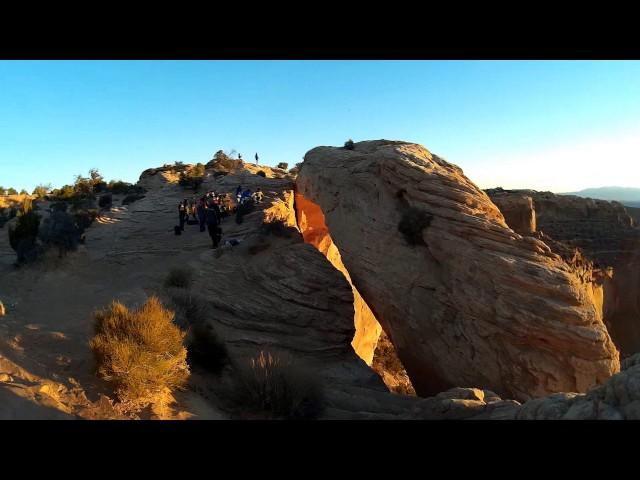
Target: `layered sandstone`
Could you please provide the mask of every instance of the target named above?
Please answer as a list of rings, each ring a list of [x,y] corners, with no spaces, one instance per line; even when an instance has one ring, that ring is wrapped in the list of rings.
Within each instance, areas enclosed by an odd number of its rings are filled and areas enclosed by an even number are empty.
[[[321,146],[308,152],[297,179],[298,192],[323,210],[325,221],[351,279],[391,339],[419,395],[428,396],[456,386],[475,386],[489,389],[509,398],[524,399],[564,391],[581,392],[613,375],[619,368],[618,353],[604,326],[596,304],[589,272],[577,272],[540,240],[519,235],[508,227],[503,216],[487,195],[466,178],[461,170],[418,145],[402,142],[376,141],[356,143],[354,150]],[[398,229],[403,217],[415,214],[417,208],[432,218],[412,245]]]
[[[511,190],[494,189],[486,191],[501,210],[503,205],[511,205],[524,196],[531,197],[538,230],[534,235],[558,246],[552,248],[558,252],[564,251],[565,257],[569,255],[582,257],[596,266],[596,281],[599,285],[604,320],[615,343],[622,353],[629,355],[640,350],[640,229],[627,207],[619,203],[529,190]],[[510,223],[507,217],[508,225],[523,235],[519,222]],[[520,215],[528,215],[532,210],[520,204]],[[518,216],[517,207],[513,209],[513,216]]]
[[[324,221],[324,216],[319,206],[296,193],[295,203],[298,227],[302,233],[305,242],[315,246],[329,261],[333,266],[343,274],[352,287],[355,313],[354,320],[356,332],[353,338],[352,345],[355,351],[368,365],[372,364],[374,353],[381,331],[381,327],[368,305],[362,298],[356,287],[352,283],[351,278],[341,259],[340,253],[333,242]]]

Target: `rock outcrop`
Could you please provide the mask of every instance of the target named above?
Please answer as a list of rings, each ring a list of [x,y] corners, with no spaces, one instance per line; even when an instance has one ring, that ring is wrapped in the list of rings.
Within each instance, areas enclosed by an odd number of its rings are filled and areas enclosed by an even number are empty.
[[[533,235],[546,240],[558,254],[563,250],[563,257],[579,256],[595,265],[595,278],[601,289],[601,301],[604,321],[616,345],[624,355],[629,355],[640,351],[640,229],[626,207],[619,203],[529,190],[512,190],[492,189],[487,191],[491,198],[502,210],[503,206],[511,213],[511,217],[505,216],[510,227],[524,235]],[[532,210],[536,218],[537,232],[523,231],[517,215],[528,216]],[[517,203],[523,196],[532,199],[533,208]]]
[[[296,194],[295,203],[298,227],[302,233],[305,242],[315,246],[329,261],[333,266],[343,274],[352,287],[353,292],[355,313],[354,320],[356,331],[352,344],[355,351],[368,365],[372,364],[374,353],[381,331],[381,327],[367,304],[362,298],[356,287],[353,286],[349,273],[344,266],[339,252],[332,240],[324,221],[324,216],[319,206],[309,201],[300,195]]]
[[[489,197],[464,176],[462,170],[434,155],[421,146],[403,142],[377,141],[357,143],[353,150],[320,146],[308,152],[297,179],[298,193],[321,207],[327,226],[353,282],[392,341],[419,395],[426,396],[459,386],[476,386],[489,389],[505,397],[522,400],[564,391],[584,392],[619,370],[619,355],[609,336],[594,300],[590,275],[581,274],[565,262],[542,241],[513,232]]]

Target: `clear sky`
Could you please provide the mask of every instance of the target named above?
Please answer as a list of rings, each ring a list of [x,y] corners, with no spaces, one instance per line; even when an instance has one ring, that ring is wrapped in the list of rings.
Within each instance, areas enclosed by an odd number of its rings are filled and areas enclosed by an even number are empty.
[[[293,167],[309,149],[319,145],[342,145],[349,137],[356,141],[384,138],[417,142],[462,168],[479,187],[529,188],[562,192],[602,186],[640,187],[640,61],[129,61],[0,61],[0,186],[31,190],[38,183],[52,183],[54,188],[73,181],[74,175],[96,166],[105,177],[135,182],[144,169],[178,161],[188,163],[207,162],[218,149],[239,151],[249,161],[257,151],[262,163],[273,165],[283,160]]]

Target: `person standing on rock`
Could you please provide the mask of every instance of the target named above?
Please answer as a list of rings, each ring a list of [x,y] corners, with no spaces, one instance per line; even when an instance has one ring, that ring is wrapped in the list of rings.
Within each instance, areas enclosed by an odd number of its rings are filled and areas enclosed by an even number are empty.
[[[206,212],[205,197],[203,197],[199,199],[197,206],[197,213],[199,222],[200,232],[205,232]]]
[[[179,224],[181,231],[184,231],[184,226],[187,215],[188,202],[185,198],[185,200],[179,204]]]
[[[257,151],[255,155],[256,165],[260,164],[259,163],[259,157],[257,153]]]

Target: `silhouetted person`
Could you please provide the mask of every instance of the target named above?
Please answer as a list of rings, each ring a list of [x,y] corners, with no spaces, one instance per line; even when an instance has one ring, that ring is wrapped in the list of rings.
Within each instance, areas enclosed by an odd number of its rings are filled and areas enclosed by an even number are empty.
[[[253,195],[254,201],[259,204],[262,203],[264,196],[264,195],[260,188],[258,187],[256,191]]]
[[[179,224],[181,231],[184,231],[184,226],[187,215],[187,213],[188,203],[186,199],[184,201],[179,204]]]
[[[199,219],[200,232],[204,232],[205,230],[206,215],[205,214],[206,210],[205,199],[203,196],[198,202],[197,207],[198,221]]]
[[[257,153],[255,155],[256,164],[259,164],[259,157]]]
[[[219,226],[220,220],[220,214],[218,206],[212,201],[207,204],[206,209],[206,222],[209,235],[212,240],[212,248],[217,248],[220,240],[221,234],[221,230]]]

